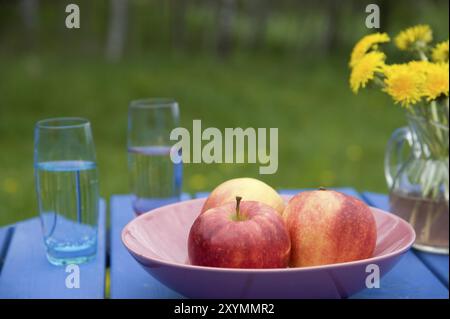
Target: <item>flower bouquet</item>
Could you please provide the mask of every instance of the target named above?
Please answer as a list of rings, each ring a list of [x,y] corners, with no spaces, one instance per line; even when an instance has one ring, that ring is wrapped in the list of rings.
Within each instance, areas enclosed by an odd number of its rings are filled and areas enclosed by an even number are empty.
[[[386,54],[380,50],[381,46],[391,41],[387,33],[376,33],[364,37],[354,47],[350,60],[350,86],[353,92],[357,93],[368,85],[379,87],[406,111],[408,126],[395,131],[388,143],[385,159],[385,172],[387,183],[390,189],[390,199],[391,211],[409,221],[415,228],[417,235],[415,247],[424,250],[448,254],[449,230],[449,136],[448,132],[449,120],[449,41],[442,42],[432,47],[433,33],[428,25],[419,25],[407,29],[399,33],[394,40],[396,46],[399,50],[411,52],[412,60],[402,63],[388,63]]]

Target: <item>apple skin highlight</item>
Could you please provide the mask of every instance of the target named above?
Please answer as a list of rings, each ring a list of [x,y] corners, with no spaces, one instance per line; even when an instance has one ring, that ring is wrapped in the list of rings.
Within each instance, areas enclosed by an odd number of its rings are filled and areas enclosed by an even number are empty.
[[[262,181],[252,178],[235,178],[222,183],[213,190],[207,199],[201,211],[203,213],[212,208],[217,207],[230,202],[235,202],[235,197],[240,196],[247,201],[256,201],[261,202],[270,206],[276,210],[281,215],[286,207],[283,198],[271,187]]]
[[[313,266],[346,262],[369,258],[373,256],[377,238],[376,225],[375,220],[368,206],[358,199],[332,190],[318,190],[299,193],[290,200],[283,214],[290,235],[292,248],[290,266],[295,267]]]
[[[281,216],[271,207],[260,202],[243,200],[240,204],[239,215],[241,220],[236,220],[236,202],[231,202],[227,204],[207,210],[196,219],[190,230],[188,241],[188,250],[190,261],[193,265],[229,268],[286,268],[289,262],[291,245],[288,231]]]

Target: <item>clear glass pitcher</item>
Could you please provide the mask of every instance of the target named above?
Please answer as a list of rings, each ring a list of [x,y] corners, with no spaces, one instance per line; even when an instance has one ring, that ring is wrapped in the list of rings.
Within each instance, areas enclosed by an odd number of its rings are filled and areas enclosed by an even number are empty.
[[[417,238],[414,247],[420,250],[437,253],[448,254],[449,250],[449,138],[448,125],[437,123],[420,116],[408,115],[408,126],[395,130],[388,143],[385,156],[385,174],[387,183],[390,190],[390,207],[391,211],[409,222],[415,229]]]

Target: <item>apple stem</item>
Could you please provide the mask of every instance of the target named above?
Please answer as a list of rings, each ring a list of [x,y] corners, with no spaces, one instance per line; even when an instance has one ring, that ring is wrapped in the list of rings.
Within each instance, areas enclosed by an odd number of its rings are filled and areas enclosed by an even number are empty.
[[[239,217],[240,209],[240,203],[242,199],[242,197],[238,196],[236,196],[236,219],[239,220],[240,216]]]
[[[323,191],[328,190],[324,187],[323,186],[319,187],[320,192],[321,191]]]

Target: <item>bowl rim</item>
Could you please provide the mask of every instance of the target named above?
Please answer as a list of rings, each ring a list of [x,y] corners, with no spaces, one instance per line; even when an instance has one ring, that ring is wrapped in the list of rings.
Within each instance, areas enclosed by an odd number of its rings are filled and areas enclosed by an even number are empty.
[[[409,234],[411,237],[407,244],[387,254],[353,261],[313,266],[299,267],[275,268],[230,268],[203,266],[194,265],[169,261],[139,253],[129,247],[127,244],[126,235],[131,232],[128,229],[134,224],[154,213],[158,210],[173,206],[177,206],[186,202],[201,201],[207,200],[205,198],[199,198],[195,199],[187,200],[159,207],[142,214],[128,222],[123,228],[121,232],[121,239],[123,244],[131,254],[145,260],[149,260],[152,262],[167,266],[192,270],[197,270],[212,272],[257,273],[279,273],[305,271],[311,271],[333,269],[344,267],[361,265],[373,263],[406,253],[412,246],[416,238],[416,234],[414,229],[408,222],[394,214],[378,208],[370,206],[372,213],[386,214],[392,219],[404,225],[409,230]]]

